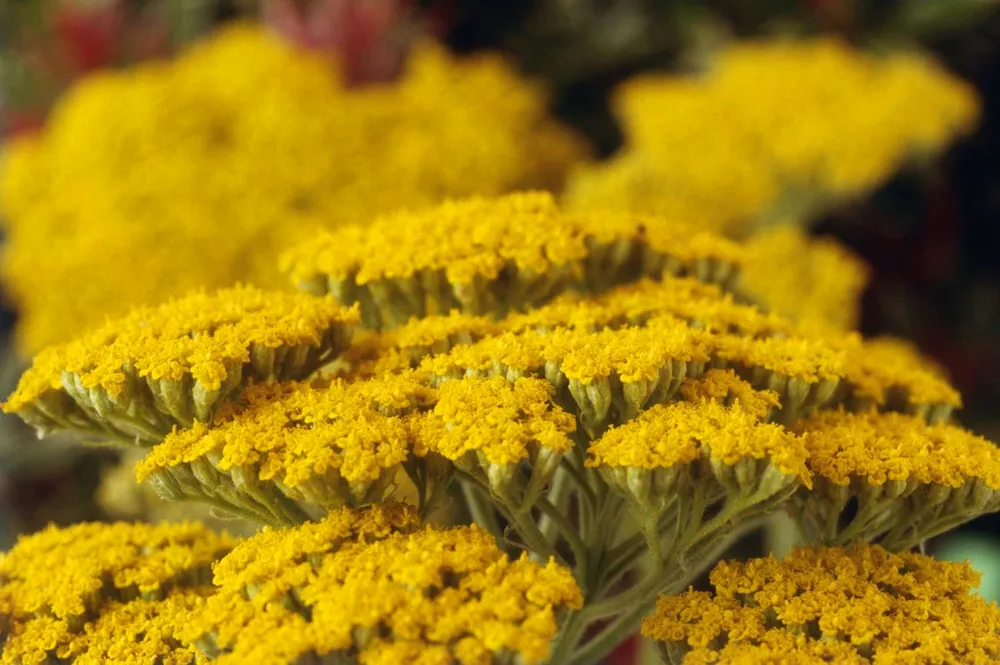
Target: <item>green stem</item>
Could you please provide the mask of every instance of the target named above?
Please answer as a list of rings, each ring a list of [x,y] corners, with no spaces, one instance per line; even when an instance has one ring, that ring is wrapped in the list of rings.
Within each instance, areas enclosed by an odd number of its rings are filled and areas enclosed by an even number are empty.
[[[503,543],[503,533],[496,518],[494,506],[488,497],[478,485],[463,479],[460,484],[470,515],[475,523],[489,532],[496,539],[498,544]]]
[[[586,574],[588,563],[588,549],[571,523],[564,514],[546,498],[542,498],[536,504],[543,514],[559,529],[560,533],[570,546],[573,552],[575,560],[575,567],[578,572],[577,579],[585,579],[580,573]]]
[[[568,484],[567,472],[560,466],[555,473],[548,494],[548,499],[542,498],[551,504],[560,515],[565,509],[565,505],[570,493],[570,488]],[[553,517],[544,512],[539,522],[539,529],[547,541],[554,544],[558,536],[556,532],[558,527]],[[574,535],[577,529],[573,529]]]

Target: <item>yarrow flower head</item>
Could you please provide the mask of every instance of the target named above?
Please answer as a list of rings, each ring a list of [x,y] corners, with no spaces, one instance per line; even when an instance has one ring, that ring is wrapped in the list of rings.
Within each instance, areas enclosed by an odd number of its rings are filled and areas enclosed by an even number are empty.
[[[625,128],[626,146],[611,162],[581,169],[570,181],[566,199],[578,210],[598,207],[658,214],[735,237],[751,236],[758,226],[784,219],[805,219],[827,204],[858,195],[877,187],[908,161],[940,153],[952,139],[973,129],[980,107],[973,88],[949,74],[929,58],[910,53],[896,53],[881,57],[861,53],[833,37],[795,41],[784,39],[733,43],[722,49],[704,74],[683,77],[651,75],[630,80],[617,92],[616,108]]]
[[[898,413],[863,412],[858,414],[837,410],[818,413],[794,425],[808,449],[808,465],[818,479],[814,490],[797,495],[789,507],[813,541],[834,544],[876,540],[891,550],[906,550],[982,513],[1000,510],[1000,449],[995,444],[951,424],[928,424],[921,418]],[[848,504],[856,503],[856,514],[849,517]]]
[[[358,313],[328,300],[239,286],[214,293],[198,292],[160,306],[139,308],[69,343],[49,348],[39,354],[3,407],[7,413],[14,412],[43,432],[55,429],[81,430],[97,437],[149,446],[159,442],[174,426],[191,426],[195,420],[211,421],[214,411],[251,379],[263,381],[303,378],[345,349]]]
[[[61,529],[53,526],[29,536],[22,536],[14,547],[0,558],[0,636],[4,640],[0,662],[21,665],[39,665],[57,658],[79,663],[122,662],[148,662],[155,657],[176,665],[194,663],[195,653],[175,635],[187,619],[187,613],[203,601],[211,578],[210,565],[232,549],[236,540],[193,523],[151,525],[119,522],[111,524],[83,523]]]
[[[767,414],[779,404],[774,393],[758,393],[732,373],[713,369],[704,378],[688,380],[680,387],[686,400],[651,406],[633,420],[609,430],[589,446],[586,466],[597,469],[607,484],[629,500],[642,522],[651,523],[655,533],[675,533],[670,551],[693,552],[714,537],[720,525],[732,529],[782,504],[801,485],[806,492],[812,485],[812,476],[806,465],[806,449],[803,440],[779,425],[765,422]],[[719,516],[708,521],[704,515]]]
[[[569,571],[551,562],[545,565],[530,560],[526,555],[513,561],[497,548],[494,538],[476,527],[388,530],[368,527],[373,521],[346,510],[327,517],[343,539],[348,531],[340,526],[352,522],[359,533],[353,540],[344,541],[335,549],[325,549],[316,536],[332,529],[323,523],[298,527],[315,535],[300,537],[295,531],[267,532],[248,540],[216,567],[215,582],[221,592],[207,602],[205,611],[185,628],[186,634],[220,662],[290,662],[304,656],[354,655],[360,663],[379,665],[402,662],[451,663],[498,663],[515,654],[526,663],[543,663],[565,610],[581,607],[582,596]],[[375,520],[388,526],[384,516]]]
[[[192,428],[172,433],[137,466],[138,479],[152,478],[162,496],[176,500],[220,501],[220,507],[265,518],[264,523],[297,523],[301,510],[296,501],[329,510],[344,505],[379,501],[404,465],[418,463],[411,458],[426,456],[426,449],[415,449],[415,435],[408,415],[431,407],[437,400],[437,392],[409,376],[391,376],[350,384],[338,381],[324,387],[302,382],[251,385],[231,404],[219,411],[213,424],[196,423]]]
[[[216,32],[171,60],[89,75],[61,100],[41,134],[5,145],[0,194],[4,231],[3,287],[18,308],[18,342],[30,354],[138,305],[155,304],[197,288],[222,288],[243,281],[271,288],[285,284],[273,256],[318,228],[363,221],[399,208],[433,205],[448,196],[497,195],[527,187],[559,189],[569,165],[587,157],[583,142],[548,117],[545,90],[519,76],[506,60],[492,53],[459,59],[432,43],[416,46],[398,83],[349,89],[329,59],[294,48],[258,26],[236,24]]]
[[[1000,608],[971,593],[980,580],[967,564],[944,563],[919,554],[893,554],[877,546],[857,545],[846,549],[834,548],[797,549],[785,559],[755,559],[745,562],[721,562],[709,576],[715,592],[689,591],[680,595],[661,597],[655,614],[643,621],[643,634],[658,642],[668,663],[691,665],[720,662],[751,663],[797,662],[806,663],[988,663],[1000,658]]]
[[[287,253],[283,263],[296,282],[311,293],[332,293],[342,304],[360,303],[364,321],[372,328],[404,325],[412,317],[446,314],[453,309],[476,315],[499,315],[537,305],[574,287],[596,292],[633,278],[634,262],[641,257],[644,274],[695,274],[707,281],[730,283],[736,276],[742,256],[738,245],[708,234],[693,234],[664,220],[629,215],[561,213],[549,194],[530,192],[500,198],[452,201],[430,210],[391,214],[369,225],[341,228],[305,242]]]

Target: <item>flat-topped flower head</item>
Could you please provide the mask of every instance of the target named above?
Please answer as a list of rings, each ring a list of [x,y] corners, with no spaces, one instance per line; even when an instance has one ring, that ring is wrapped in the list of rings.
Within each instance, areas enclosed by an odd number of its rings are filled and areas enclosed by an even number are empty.
[[[626,215],[561,213],[549,194],[529,192],[499,198],[452,201],[434,209],[393,214],[363,227],[349,227],[314,238],[287,253],[283,263],[295,281],[310,292],[331,293],[343,304],[359,302],[366,325],[379,328],[399,326],[414,316],[444,314],[455,308],[474,315],[496,316],[538,305],[572,288],[600,291],[644,274],[692,274],[705,281],[729,284],[743,255],[739,247],[719,237],[688,232],[665,221]]]
[[[413,456],[424,457],[427,450],[415,449],[413,428],[407,415],[430,408],[437,400],[437,392],[407,373],[351,383],[338,380],[325,387],[305,383],[255,384],[247,387],[239,397],[218,412],[213,425],[195,424],[192,428],[173,432],[137,466],[138,479],[152,478],[164,497],[215,503],[256,516],[266,523],[295,523],[301,510],[293,502],[301,502],[326,509],[380,500],[404,465],[418,463]]]
[[[785,560],[771,558],[719,563],[709,576],[714,592],[691,591],[661,598],[655,613],[643,622],[643,634],[659,643],[668,663],[691,665],[719,662],[757,664],[787,662],[774,659],[781,655],[803,663],[985,663],[1000,659],[1000,608],[972,592],[980,578],[968,565],[943,562],[918,554],[893,554],[880,547],[861,544],[846,549],[832,548],[795,549]]]
[[[847,378],[854,387],[850,404],[855,411],[871,405],[917,414],[932,423],[947,421],[954,409],[962,406],[961,395],[950,384],[939,366],[921,354],[913,344],[899,339],[884,337],[866,341],[864,345],[853,349],[847,368]]]
[[[751,384],[737,376],[734,371],[713,369],[705,373],[702,377],[685,381],[680,388],[681,395],[689,402],[700,403],[715,401],[727,406],[737,403],[747,413],[763,421],[767,420],[772,410],[780,408],[780,400],[774,391],[754,389]]]
[[[648,405],[671,399],[684,377],[701,375],[709,357],[704,333],[672,318],[662,317],[641,328],[604,329],[594,332],[583,329],[558,328],[548,333],[528,331],[487,338],[475,344],[456,347],[449,353],[427,358],[420,366],[420,370],[440,379],[465,375],[480,376],[500,375],[512,379],[522,376],[544,377],[556,387],[559,404],[576,411],[588,436],[595,439],[610,423],[627,421]]]
[[[464,314],[454,310],[448,314],[414,318],[399,328],[370,334],[353,343],[343,356],[343,360],[348,364],[348,376],[355,379],[372,377],[387,372],[396,372],[417,366],[422,359],[429,355],[444,353],[456,346],[472,343],[486,337],[499,334],[504,330],[499,323],[488,317]]]
[[[252,537],[237,543],[232,550],[232,556],[225,557],[213,567],[213,581],[219,592],[240,595],[252,590],[254,601],[260,604],[282,600],[302,579],[302,571],[309,568],[317,558],[332,554],[349,545],[374,542],[396,533],[411,533],[420,526],[420,517],[416,510],[401,503],[389,501],[362,510],[343,508],[331,511],[322,520],[305,523],[290,529],[277,529],[265,527]]]
[[[414,425],[419,445],[452,461],[463,471],[477,477],[503,502],[515,505],[530,505],[552,478],[563,454],[574,448],[570,436],[576,429],[576,418],[552,403],[554,388],[543,379],[522,377],[512,382],[501,376],[487,378],[468,378],[446,381],[440,386],[438,400],[432,411],[417,419]],[[527,462],[531,470],[525,486],[519,486],[519,468]]]
[[[855,414],[839,410],[818,413],[794,426],[804,439],[809,454],[808,465],[818,479],[815,489],[798,493],[790,507],[810,537],[829,544],[844,544],[856,541],[878,541],[892,550],[906,549],[981,514],[1000,510],[1000,449],[995,444],[958,427],[944,424],[931,425],[919,417],[896,413],[867,412]],[[857,502],[857,513],[848,519],[848,503]]]
[[[847,331],[856,329],[859,321],[861,296],[868,283],[870,268],[862,260],[832,238],[810,236],[797,224],[788,223],[757,234],[747,242],[747,260],[741,278],[740,289],[756,301],[765,304],[769,310],[787,316],[801,326],[822,331]]]
[[[197,650],[179,636],[185,623],[194,612],[201,610],[207,597],[214,592],[210,586],[171,589],[162,599],[137,598],[125,601],[109,600],[96,609],[93,617],[78,627],[65,620],[47,616],[33,617],[13,624],[7,632],[0,661],[4,665],[39,665],[52,662],[71,662],[80,665],[97,665],[103,663],[161,663],[165,665],[193,665],[197,659]]]
[[[51,347],[40,353],[4,406],[4,411],[16,413],[43,432],[55,429],[67,429],[148,446],[158,443],[175,426],[190,427],[195,420],[210,421],[216,409],[251,379],[260,381],[301,379],[340,353],[347,345],[358,313],[329,300],[239,286],[212,293],[198,292],[160,306],[136,308],[127,316],[114,320],[68,344]]]
[[[801,483],[810,487],[812,476],[806,466],[806,449],[802,439],[777,424],[766,423],[756,401],[750,399],[753,410],[748,410],[738,400],[728,405],[707,397],[703,380],[684,392],[694,400],[654,405],[623,425],[611,428],[588,448],[587,466],[598,469],[606,482],[636,504],[641,512],[658,516],[676,503],[678,494],[698,493],[710,498],[700,508],[706,512],[709,505],[722,500],[743,501],[743,509],[782,500]],[[682,520],[700,519],[701,515],[681,517]],[[773,399],[772,395],[764,395],[761,400]]]
[[[73,622],[88,618],[103,602],[110,600],[127,600],[136,596],[156,599],[173,586],[189,586],[208,581],[209,565],[232,549],[236,541],[224,534],[219,535],[196,523],[166,524],[119,523],[83,523],[63,528],[52,526],[30,536],[22,536],[14,547],[0,558],[0,614],[9,621],[20,621],[36,615]]]
[[[459,663],[501,663],[514,656],[527,664],[544,662],[564,611],[581,607],[583,597],[570,572],[552,562],[541,564],[525,555],[514,561],[498,549],[494,537],[474,526],[440,530],[429,527],[363,536],[326,550],[312,537],[300,538],[286,531],[277,550],[269,545],[276,540],[268,532],[261,547],[251,538],[239,552],[221,561],[215,572],[220,593],[208,602],[205,613],[192,619],[185,632],[219,662],[293,662],[304,656],[351,656],[361,663],[385,664],[398,662]],[[287,560],[285,542],[295,543],[302,552],[296,565]],[[246,589],[235,588],[251,579],[256,580]],[[250,578],[243,572],[252,568],[256,571]]]

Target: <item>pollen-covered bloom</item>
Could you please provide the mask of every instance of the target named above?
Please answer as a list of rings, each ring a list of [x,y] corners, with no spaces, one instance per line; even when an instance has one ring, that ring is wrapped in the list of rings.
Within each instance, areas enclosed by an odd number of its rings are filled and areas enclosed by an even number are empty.
[[[419,447],[412,418],[438,401],[437,392],[409,375],[391,375],[350,384],[338,380],[327,386],[298,382],[249,385],[236,400],[219,411],[213,424],[197,423],[191,428],[173,432],[137,466],[139,480],[152,479],[163,498],[205,502],[264,523],[295,524],[306,518],[301,503],[324,510],[379,501],[392,485],[398,472],[420,466],[426,472],[420,476],[435,487],[445,479],[447,464],[426,460],[427,449]]]
[[[905,550],[977,516],[1000,509],[1000,451],[995,444],[949,423],[930,425],[918,417],[897,413],[862,412],[857,414],[836,410],[819,413],[794,425],[802,437],[808,451],[808,465],[816,477],[815,488],[797,493],[789,507],[810,540],[833,545],[876,541],[893,550]]]
[[[0,178],[0,209],[4,222],[3,287],[18,309],[18,343],[29,354],[139,305],[155,304],[197,288],[224,288],[241,281],[272,287],[285,284],[274,257],[319,227],[335,227],[396,210],[437,204],[448,196],[497,195],[528,187],[559,189],[569,165],[587,157],[582,141],[548,116],[546,91],[522,77],[497,53],[457,58],[438,44],[424,43],[413,49],[398,82],[350,89],[330,59],[298,49],[256,25],[232,25],[217,31],[172,59],[97,73],[82,80],[60,100],[46,127],[38,135],[5,145]]]
[[[174,637],[188,610],[199,603],[211,578],[210,565],[232,549],[236,541],[193,523],[151,525],[119,522],[114,524],[84,523],[60,529],[53,526],[23,538],[0,559],[0,631],[4,640],[0,662],[34,665],[60,658],[80,663],[98,663],[114,657],[126,662],[139,662],[157,655],[177,664],[193,662],[193,654]]]
[[[728,285],[736,278],[743,254],[740,247],[720,237],[693,232],[666,220],[611,213],[568,213],[560,211],[548,193],[530,192],[499,198],[450,201],[434,209],[391,214],[370,224],[339,228],[304,242],[284,255],[283,263],[295,282],[308,291],[321,294],[331,293],[343,304],[359,303],[366,326],[377,328],[403,325],[412,317],[446,314],[454,308],[470,314],[496,316],[538,305],[572,288],[596,292],[636,278],[637,273],[653,276],[680,274]]]
[[[415,422],[417,438],[421,445],[454,462],[458,468],[474,477],[502,502],[515,507],[531,506],[548,484],[559,465],[562,455],[573,448],[573,440],[568,436],[576,430],[576,418],[552,403],[553,386],[541,379],[523,377],[511,382],[500,375],[489,378],[468,378],[445,381],[440,388],[438,401],[433,410]],[[526,480],[522,480],[520,470],[525,465],[530,470]]]
[[[771,558],[719,563],[709,576],[714,592],[688,591],[677,596],[661,597],[655,613],[643,622],[643,634],[657,642],[667,663],[689,665],[716,663],[834,663],[856,664],[902,662],[918,664],[945,663],[991,663],[1000,658],[1000,609],[972,592],[980,577],[966,564],[945,563],[919,554],[893,554],[880,547],[860,544],[849,548],[799,548],[783,560]]]
[[[513,658],[526,663],[544,663],[564,612],[582,605],[581,593],[569,571],[552,562],[541,564],[524,555],[515,561],[499,550],[493,537],[476,527],[398,529],[366,527],[352,539],[342,525],[366,526],[372,521],[347,509],[332,513],[323,523],[303,525],[292,531],[267,532],[248,540],[216,566],[215,583],[219,592],[183,630],[206,654],[221,663],[268,662],[295,662],[304,657],[350,657],[368,665],[387,665],[401,662],[483,664],[504,663]],[[331,530],[324,522],[333,522],[339,540],[334,547],[325,546],[320,533]],[[383,517],[376,521],[389,528],[391,520]],[[298,530],[312,534],[299,538]]]
[[[198,292],[156,307],[140,307],[68,343],[51,347],[38,354],[3,407],[5,412],[16,413],[43,433],[55,429],[72,429],[96,438],[148,446],[158,444],[175,426],[190,427],[196,420],[205,422],[247,382],[304,378],[346,348],[358,314],[329,300],[239,286],[212,293]]]
[[[632,503],[640,522],[652,523],[651,546],[697,559],[699,549],[712,544],[720,530],[738,528],[746,521],[783,505],[789,495],[801,485],[812,487],[812,475],[806,465],[807,452],[803,440],[779,425],[766,422],[767,415],[779,405],[775,393],[759,393],[731,372],[713,370],[701,379],[690,379],[680,386],[685,400],[651,406],[635,419],[611,429],[588,447],[587,467],[596,468],[607,483]],[[659,543],[664,532],[672,540],[662,547]]]

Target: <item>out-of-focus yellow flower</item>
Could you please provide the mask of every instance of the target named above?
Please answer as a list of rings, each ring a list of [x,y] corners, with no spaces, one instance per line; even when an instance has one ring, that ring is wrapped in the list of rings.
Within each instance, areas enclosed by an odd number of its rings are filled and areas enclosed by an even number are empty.
[[[980,577],[967,564],[944,563],[919,554],[893,554],[877,546],[859,545],[847,549],[831,548],[799,549],[783,560],[771,558],[719,563],[709,576],[715,592],[688,591],[678,596],[661,597],[655,614],[643,621],[643,634],[659,643],[667,662],[677,665],[706,665],[710,663],[844,663],[849,665],[872,663],[989,663],[1000,659],[1000,609],[972,592]]]
[[[458,60],[431,43],[417,48],[403,78],[396,84],[346,90],[328,60],[294,50],[258,28],[238,26],[224,30],[170,62],[152,63],[85,79],[60,102],[43,134],[6,146],[0,186],[0,210],[8,227],[1,276],[21,315],[19,343],[28,352],[65,339],[135,305],[150,305],[199,287],[224,287],[243,280],[269,287],[281,282],[274,255],[312,229],[360,221],[397,208],[431,205],[449,196],[494,195],[525,187],[558,187],[568,164],[584,155],[578,140],[547,118],[542,90],[519,79],[507,64],[492,54]]]
[[[627,136],[627,147],[607,164],[582,168],[569,184],[566,199],[573,207],[625,209],[658,214],[735,236],[751,235],[760,224],[788,219],[803,219],[830,202],[861,195],[885,181],[909,160],[937,155],[957,135],[968,132],[978,119],[979,105],[974,89],[949,74],[927,56],[905,52],[879,57],[861,53],[830,37],[804,41],[775,40],[732,44],[720,52],[709,71],[698,77],[643,76],[626,83],[618,94],[616,106]]]
[[[768,309],[792,318],[802,326],[820,330],[850,330],[858,328],[860,299],[867,285],[870,271],[866,264],[841,244],[830,238],[810,239],[798,226],[784,225],[760,231],[746,243],[747,257],[742,275],[741,288],[750,298],[767,305]]]

